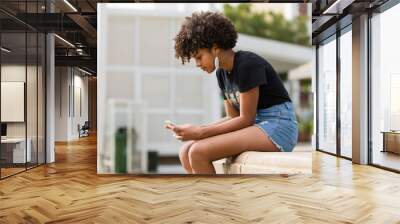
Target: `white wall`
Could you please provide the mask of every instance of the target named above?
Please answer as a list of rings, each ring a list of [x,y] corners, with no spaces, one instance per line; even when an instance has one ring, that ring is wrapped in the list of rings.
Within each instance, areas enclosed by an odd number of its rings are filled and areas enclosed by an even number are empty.
[[[86,75],[85,77],[81,76],[83,74],[78,71],[79,72],[77,75],[77,71],[75,68],[74,75],[74,82],[73,84],[74,88],[73,97],[74,101],[73,103],[74,107],[72,109],[73,113],[72,114],[72,123],[71,128],[72,126],[71,132],[70,134],[72,138],[77,138],[79,134],[77,128],[78,124],[83,125],[85,121],[88,121],[88,78]]]
[[[67,132],[67,122],[69,114],[68,113],[68,87],[69,83],[68,78],[68,67],[56,67],[55,70],[55,141],[67,141],[68,137]]]
[[[44,127],[45,126],[44,107],[44,75],[41,67],[22,64],[3,64],[1,68],[1,82],[24,82],[26,87],[26,106],[24,99],[23,105],[19,112],[25,114],[26,111],[26,120],[22,122],[6,122],[7,126],[7,138],[24,138],[26,134],[31,144],[29,147],[31,148],[33,161],[36,162],[36,158],[39,158],[39,163],[44,163],[44,136],[45,132]],[[4,112],[17,113],[12,108],[8,108],[4,106],[0,109]],[[2,95],[2,98],[8,98],[7,95]],[[40,156],[36,157],[38,152]]]
[[[2,65],[1,70],[1,81],[5,82],[10,81],[26,82],[25,78],[26,74],[26,70],[28,76],[32,75],[36,75],[36,67],[30,66],[25,67],[25,65]],[[7,137],[25,137],[25,126],[26,122],[7,122]],[[28,104],[33,101],[30,97],[36,98],[36,89],[27,88],[28,92],[27,94],[28,98],[27,100],[28,106],[35,107],[33,110],[36,108],[36,104],[32,105]],[[36,124],[36,113],[28,113],[27,117],[28,123],[34,120]],[[28,128],[33,128],[36,130],[36,125],[34,128],[32,123],[29,123]],[[3,110],[7,110],[7,108],[0,108]],[[32,78],[28,77],[31,83]],[[30,130],[28,130],[28,138],[29,136]],[[31,107],[28,112],[32,111]],[[36,82],[32,84],[36,85]]]
[[[25,82],[26,69],[25,65],[2,65],[1,70],[1,81],[18,81]],[[7,137],[25,137],[25,122],[9,122],[11,123],[7,123]],[[1,108],[1,110],[7,110],[7,108]],[[27,70],[31,70],[30,66]],[[30,72],[27,73],[30,74]]]
[[[55,130],[55,141],[67,141],[79,138],[78,137],[78,124],[83,125],[84,122],[88,120],[88,78],[82,74],[79,70],[68,67],[56,67],[55,87],[55,121],[56,125]],[[81,106],[82,111],[80,112],[79,107]]]

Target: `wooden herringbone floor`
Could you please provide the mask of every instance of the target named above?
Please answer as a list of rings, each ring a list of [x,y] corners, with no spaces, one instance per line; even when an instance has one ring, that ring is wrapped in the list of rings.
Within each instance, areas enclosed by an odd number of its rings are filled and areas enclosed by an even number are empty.
[[[0,181],[0,223],[178,223],[374,223],[400,223],[400,175],[372,167],[355,165],[348,161],[317,152],[313,156],[313,176],[227,176],[223,177],[187,176],[97,176],[96,171],[96,142],[94,136],[66,144],[58,144],[56,148],[56,163],[40,167],[4,180]]]

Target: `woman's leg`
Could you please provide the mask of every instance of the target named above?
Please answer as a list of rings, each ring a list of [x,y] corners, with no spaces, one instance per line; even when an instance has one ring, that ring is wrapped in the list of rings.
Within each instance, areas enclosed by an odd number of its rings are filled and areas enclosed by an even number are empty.
[[[214,174],[215,172],[212,162],[213,161],[235,155],[239,154],[245,151],[280,151],[265,134],[265,133],[255,126],[251,126],[249,127],[232,132],[199,140],[191,145],[189,151],[189,159],[191,167],[196,174]]]
[[[195,141],[190,141],[186,143],[180,148],[179,156],[181,163],[183,167],[189,175],[193,173],[192,168],[190,165],[188,154],[189,150],[191,146],[194,142]]]

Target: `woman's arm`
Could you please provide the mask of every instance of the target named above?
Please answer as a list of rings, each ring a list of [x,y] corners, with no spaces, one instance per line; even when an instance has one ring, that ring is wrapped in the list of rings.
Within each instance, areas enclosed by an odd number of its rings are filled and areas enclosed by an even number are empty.
[[[239,116],[239,111],[236,110],[228,101],[229,100],[224,100],[224,104],[225,110],[227,116],[226,116],[219,120],[213,123],[204,125],[201,125],[202,128],[215,125],[226,122],[227,121],[235,117]]]
[[[257,106],[259,94],[259,86],[251,89],[247,91],[240,94],[240,113],[236,114],[239,115],[232,118],[216,124],[206,126],[201,128],[200,133],[200,138],[205,138],[226,133],[238,130],[253,125],[254,123],[257,110]],[[228,114],[232,113],[232,110],[227,112]]]

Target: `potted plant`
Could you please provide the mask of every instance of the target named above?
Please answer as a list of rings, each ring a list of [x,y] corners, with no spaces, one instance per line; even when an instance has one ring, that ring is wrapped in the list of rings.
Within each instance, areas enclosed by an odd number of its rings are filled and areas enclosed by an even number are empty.
[[[299,139],[298,137],[299,142],[309,142],[311,140],[311,136],[313,125],[313,121],[311,120],[304,120],[299,122]]]

